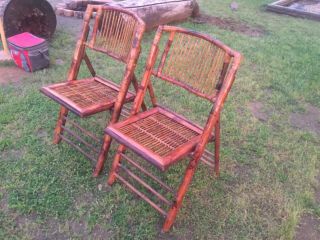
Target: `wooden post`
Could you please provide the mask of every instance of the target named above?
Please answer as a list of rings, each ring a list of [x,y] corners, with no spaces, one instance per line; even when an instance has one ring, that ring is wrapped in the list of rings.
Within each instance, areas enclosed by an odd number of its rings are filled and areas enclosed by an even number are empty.
[[[2,52],[1,50],[0,53],[0,61],[12,60],[11,59],[11,58],[7,43],[5,34],[3,24],[3,20],[1,16],[0,18],[0,30],[1,40],[3,48]]]

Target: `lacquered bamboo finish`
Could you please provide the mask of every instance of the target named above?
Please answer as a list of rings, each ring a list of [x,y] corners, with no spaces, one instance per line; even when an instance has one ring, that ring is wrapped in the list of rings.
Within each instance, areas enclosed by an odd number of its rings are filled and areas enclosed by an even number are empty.
[[[114,123],[118,121],[123,105],[134,100],[134,93],[129,91],[130,84],[133,84],[135,90],[138,91],[138,84],[134,72],[141,49],[140,45],[145,29],[145,24],[137,15],[127,10],[118,7],[88,5],[84,18],[83,27],[80,39],[78,40],[66,82],[51,85],[40,89],[43,93],[61,105],[60,111],[54,134],[54,143],[59,143],[64,133],[68,112],[70,111],[82,118],[87,117],[106,110],[112,110],[112,115],[109,123]],[[87,49],[103,53],[115,60],[125,64],[125,69],[120,86],[116,84],[110,79],[105,79],[97,75],[93,65],[86,53]],[[83,60],[92,76],[86,79],[78,79],[78,73]],[[99,158],[97,164],[94,176],[97,176],[103,168],[104,158]],[[109,142],[104,140],[102,148],[103,155],[105,155],[109,148],[111,140]],[[79,136],[72,136],[81,143],[84,143]],[[90,21],[96,13],[94,20],[92,30]],[[80,131],[86,135],[91,134],[87,131]],[[146,110],[145,104],[142,109]]]
[[[134,101],[130,117],[123,121],[108,126],[105,132],[120,143],[109,176],[108,183],[112,184],[118,179],[166,217],[162,230],[167,232],[173,224],[200,160],[210,165],[214,165],[216,175],[219,175],[220,125],[220,114],[224,103],[233,83],[241,61],[241,55],[219,41],[208,36],[181,28],[169,26],[160,26],[157,32],[150,51],[141,85]],[[190,155],[190,160],[180,185],[171,203],[169,211],[164,214],[158,206],[131,184],[129,186],[120,171],[124,174],[120,167],[127,159],[124,151],[131,150],[151,164],[163,171],[167,170],[171,165]],[[205,127],[201,128],[182,116],[159,106],[154,94],[151,81],[152,76],[156,77],[182,88],[199,97],[210,101],[212,105]],[[147,90],[151,93],[154,108],[141,113],[140,109]],[[215,141],[215,153],[211,154],[206,149],[207,144],[213,140]],[[167,38],[164,50],[160,52],[160,42],[162,38]],[[159,193],[153,193],[154,188],[151,192],[159,197]],[[214,157],[214,161],[209,158]],[[145,187],[145,182],[141,185]]]

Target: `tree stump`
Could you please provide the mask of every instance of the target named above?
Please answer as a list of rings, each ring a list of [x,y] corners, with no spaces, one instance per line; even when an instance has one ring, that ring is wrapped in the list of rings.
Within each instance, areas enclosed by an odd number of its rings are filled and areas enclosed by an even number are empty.
[[[51,38],[55,31],[57,22],[55,13],[50,3],[45,0],[0,0],[0,16],[3,20],[3,25],[5,34],[7,38],[20,33],[25,32],[29,32],[35,35],[46,39]]]
[[[115,6],[124,8],[129,9],[134,12],[145,21],[147,30],[150,30],[160,25],[167,24],[172,22],[176,22],[185,20],[190,17],[196,17],[199,13],[199,6],[195,0],[125,0],[120,2],[112,1],[105,4],[111,6]]]

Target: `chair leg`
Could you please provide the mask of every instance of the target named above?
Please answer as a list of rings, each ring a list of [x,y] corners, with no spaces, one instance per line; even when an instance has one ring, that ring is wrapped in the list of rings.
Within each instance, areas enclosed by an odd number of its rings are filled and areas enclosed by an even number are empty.
[[[54,136],[53,143],[55,144],[59,144],[61,141],[61,135],[63,132],[63,128],[61,128],[65,125],[66,121],[65,117],[66,118],[68,114],[68,109],[64,108],[66,107],[61,107],[60,110],[58,120],[56,124],[56,127],[54,131]]]
[[[99,156],[95,169],[93,175],[94,177],[98,177],[101,172],[103,169],[105,160],[107,156],[106,156],[109,150],[111,145],[112,139],[109,135],[105,134],[104,140]]]
[[[98,177],[101,172],[103,169],[106,158],[111,145],[112,139],[109,135],[105,134],[103,143],[95,169],[93,175],[93,177]],[[114,108],[110,109],[111,113],[111,118],[109,124],[118,122],[123,104],[124,104],[124,97],[120,102],[116,103]],[[107,124],[106,128],[108,126]]]
[[[178,212],[181,207],[183,199],[186,193],[191,182],[196,169],[197,163],[195,159],[192,159],[189,164],[188,166],[182,182],[180,186],[176,195],[176,198],[171,208],[168,213],[162,229],[163,232],[168,232],[173,224],[175,220],[176,216]]]
[[[108,184],[111,185],[115,182],[116,178],[116,172],[118,168],[122,157],[121,156],[121,152],[122,154],[125,150],[126,149],[124,145],[120,145],[117,150],[117,152],[113,162],[111,170],[109,176],[108,180]]]
[[[220,121],[218,121],[215,128],[215,151],[214,156],[215,154],[215,163],[214,170],[217,178],[220,174]]]

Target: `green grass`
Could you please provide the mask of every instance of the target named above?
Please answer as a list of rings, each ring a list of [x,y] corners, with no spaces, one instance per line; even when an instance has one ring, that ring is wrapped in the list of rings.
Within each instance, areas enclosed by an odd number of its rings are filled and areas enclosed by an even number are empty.
[[[307,210],[320,217],[319,207],[313,196],[315,177],[319,172],[319,136],[290,126],[289,118],[291,113],[303,111],[308,103],[320,108],[320,48],[319,44],[320,30],[318,22],[264,12],[264,5],[272,1],[239,0],[239,9],[235,13],[230,10],[228,1],[199,0],[200,6],[207,14],[223,17],[229,17],[255,25],[263,26],[268,34],[254,38],[208,25],[202,25],[186,22],[179,25],[212,35],[242,53],[245,59],[222,114],[222,134],[221,179],[214,179],[211,172],[203,166],[199,168],[173,229],[167,234],[160,234],[162,219],[152,208],[128,192],[119,183],[111,187],[105,187],[106,175],[96,179],[91,177],[92,165],[88,160],[65,144],[55,145],[51,143],[52,134],[58,111],[58,105],[42,96],[38,90],[41,86],[65,79],[75,43],[73,36],[61,31],[57,32],[50,46],[52,66],[48,69],[34,73],[20,83],[1,85],[0,93],[0,239],[29,239],[35,237],[70,238],[75,239],[84,238],[137,239],[292,239],[300,216]],[[180,110],[185,108],[188,118],[205,120],[206,108],[200,101],[185,97],[177,98],[171,87],[158,85],[160,100]],[[254,101],[262,102],[265,108],[272,113],[267,122],[256,120],[247,105]],[[145,35],[142,53],[137,70],[140,78],[154,32]],[[121,69],[95,56],[96,63],[100,59],[101,72],[114,76]],[[179,169],[175,168],[166,176],[174,182],[179,182]],[[53,63],[60,57],[66,64],[60,66]],[[104,126],[103,115],[95,121]],[[108,161],[112,159],[115,147],[114,145]],[[87,70],[83,68],[80,75],[84,76]],[[99,190],[100,183],[104,187]]]

